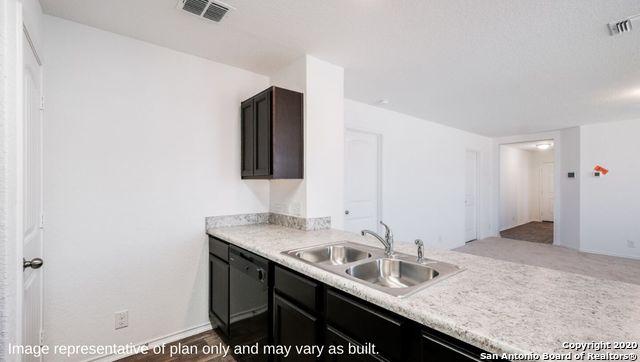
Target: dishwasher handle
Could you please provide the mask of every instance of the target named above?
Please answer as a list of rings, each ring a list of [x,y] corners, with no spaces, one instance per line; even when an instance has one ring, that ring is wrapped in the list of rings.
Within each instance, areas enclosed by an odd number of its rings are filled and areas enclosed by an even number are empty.
[[[229,253],[229,263],[230,267],[262,283],[266,282],[268,275],[268,262],[264,259],[241,249],[234,248],[230,248]]]

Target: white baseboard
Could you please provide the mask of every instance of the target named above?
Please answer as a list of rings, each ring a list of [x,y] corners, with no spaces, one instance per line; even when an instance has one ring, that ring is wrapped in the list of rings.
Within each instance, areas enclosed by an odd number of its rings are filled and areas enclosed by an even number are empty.
[[[147,345],[151,347],[171,343],[212,329],[211,323],[207,322],[207,323],[163,336],[154,338],[136,345],[139,346]],[[92,358],[82,361],[85,362],[110,362],[133,355],[132,354],[124,355],[115,355],[111,354]]]
[[[624,255],[622,254],[603,251],[580,248],[579,251],[581,252],[595,254],[610,256],[624,258],[638,260],[640,260],[640,256],[632,255]]]

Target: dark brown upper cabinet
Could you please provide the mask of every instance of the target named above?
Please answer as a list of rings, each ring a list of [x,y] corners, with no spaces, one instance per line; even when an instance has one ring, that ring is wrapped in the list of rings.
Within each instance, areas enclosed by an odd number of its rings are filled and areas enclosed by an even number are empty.
[[[303,179],[303,94],[298,92],[276,87],[272,87],[241,103],[241,178],[246,179]]]

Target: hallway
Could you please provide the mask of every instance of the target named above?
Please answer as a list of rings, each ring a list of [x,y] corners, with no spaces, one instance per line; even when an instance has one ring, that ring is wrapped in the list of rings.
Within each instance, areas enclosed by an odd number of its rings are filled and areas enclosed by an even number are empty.
[[[500,236],[504,238],[520,240],[545,244],[553,244],[554,236],[553,237],[554,227],[554,222],[529,222],[529,223],[505,230],[500,232]]]

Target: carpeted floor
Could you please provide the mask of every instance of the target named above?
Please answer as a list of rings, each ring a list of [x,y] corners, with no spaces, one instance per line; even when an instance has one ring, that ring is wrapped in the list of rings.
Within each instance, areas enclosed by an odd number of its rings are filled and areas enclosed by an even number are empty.
[[[465,245],[453,250],[460,252],[502,260],[580,274],[607,280],[613,280],[640,285],[640,260],[602,255],[582,252],[564,247],[511,239],[493,237],[470,242]]]
[[[553,244],[553,232],[554,226],[553,222],[531,222],[509,229],[503,231],[499,234],[504,238],[514,239],[546,244]]]

